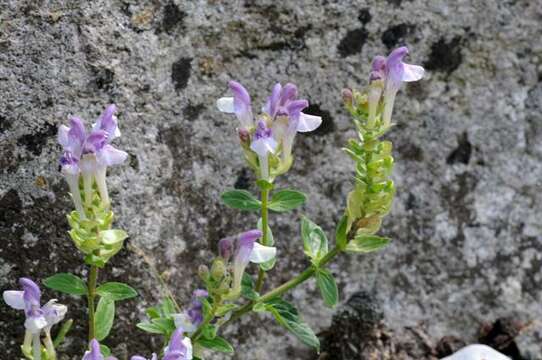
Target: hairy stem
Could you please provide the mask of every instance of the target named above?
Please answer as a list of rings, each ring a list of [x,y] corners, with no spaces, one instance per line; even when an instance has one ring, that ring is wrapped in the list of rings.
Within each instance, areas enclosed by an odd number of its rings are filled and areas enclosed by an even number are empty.
[[[89,337],[89,341],[95,338],[96,334],[95,333],[95,305],[96,287],[98,272],[98,268],[93,264],[90,269],[88,280],[88,292],[87,296],[88,300],[88,312],[89,330],[88,335]]]
[[[267,207],[269,195],[269,190],[266,189],[261,191],[261,201],[262,205],[261,207],[262,229],[263,234],[262,237],[262,245],[269,246],[268,241],[268,234],[267,230],[268,226],[268,207]],[[260,266],[258,273],[258,275],[255,287],[255,292],[260,292],[263,286],[265,278],[265,272]]]
[[[265,302],[281,295],[312,277],[316,271],[316,267],[311,266],[295,277],[263,295],[254,301],[246,304],[233,313],[230,319],[224,323],[224,325],[228,324],[238,319],[245,314],[250,311],[255,304]],[[337,247],[335,247],[330,251],[320,260],[319,265],[321,267],[325,265],[335,257],[341,250]]]

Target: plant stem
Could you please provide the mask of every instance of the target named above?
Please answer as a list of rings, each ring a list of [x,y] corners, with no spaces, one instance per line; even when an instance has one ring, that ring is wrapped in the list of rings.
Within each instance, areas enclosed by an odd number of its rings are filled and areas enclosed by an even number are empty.
[[[92,265],[90,269],[88,280],[88,292],[87,296],[88,300],[88,309],[89,331],[89,341],[95,338],[95,304],[94,302],[96,294],[96,286],[98,273],[98,269],[96,266]]]
[[[268,241],[268,230],[267,232],[268,224],[268,205],[269,191],[270,190],[266,189],[261,191],[261,201],[262,205],[261,207],[262,229],[263,234],[262,239],[262,245],[269,246]],[[265,278],[265,272],[260,266],[259,268],[258,275],[255,287],[255,292],[260,292],[263,286]]]
[[[250,311],[255,304],[265,302],[281,295],[312,277],[316,271],[316,267],[311,266],[295,277],[263,295],[254,301],[246,304],[233,313],[230,319],[223,324],[225,325],[236,320],[246,313]],[[341,251],[338,247],[335,247],[325,255],[319,262],[319,267],[326,265],[330,261]]]

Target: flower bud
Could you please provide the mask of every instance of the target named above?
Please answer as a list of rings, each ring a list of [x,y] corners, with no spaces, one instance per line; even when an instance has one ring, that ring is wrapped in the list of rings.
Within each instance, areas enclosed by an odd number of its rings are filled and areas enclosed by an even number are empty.
[[[200,278],[204,281],[207,281],[209,277],[209,270],[207,266],[205,265],[200,265],[198,268],[198,274]]]
[[[240,142],[242,146],[246,147],[250,146],[250,135],[249,131],[245,128],[239,128],[238,130],[238,134]]]
[[[226,270],[225,265],[223,260],[218,258],[213,263],[211,270],[211,277],[215,280],[220,280],[224,275]]]
[[[352,90],[348,88],[344,88],[342,91],[342,96],[345,106],[350,107],[348,108],[352,107],[353,101],[353,95]]]

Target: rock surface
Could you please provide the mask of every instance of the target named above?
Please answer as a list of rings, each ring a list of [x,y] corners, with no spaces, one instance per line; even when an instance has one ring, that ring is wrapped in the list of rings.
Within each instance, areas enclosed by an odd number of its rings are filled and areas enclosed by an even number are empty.
[[[423,322],[435,344],[444,335],[474,336],[480,323],[508,315],[536,323],[516,340],[527,359],[542,359],[542,272],[542,182],[542,6],[539,1],[394,0],[380,1],[142,1],[128,0],[66,1],[2,0],[0,8],[0,290],[12,288],[20,275],[42,278],[63,270],[85,275],[81,260],[67,236],[66,212],[71,209],[66,186],[57,170],[56,128],[72,114],[93,121],[106,104],[116,102],[123,136],[118,145],[130,154],[129,164],[112,170],[109,179],[118,224],[130,234],[129,242],[155,261],[181,302],[188,301],[198,264],[207,261],[221,237],[254,225],[256,217],[227,209],[218,201],[221,192],[234,186],[255,191],[253,174],[246,169],[236,139],[235,120],[215,111],[214,100],[226,93],[226,82],[235,77],[256,94],[255,104],[263,101],[275,81],[294,81],[312,104],[309,112],[323,116],[325,124],[315,133],[297,137],[294,169],[277,183],[298,188],[310,194],[308,206],[301,210],[331,234],[340,215],[353,178],[351,164],[340,148],[355,133],[341,103],[340,90],[346,86],[361,88],[366,82],[371,57],[404,43],[411,48],[409,63],[421,63],[430,71],[427,79],[400,91],[394,119],[398,124],[390,135],[395,144],[397,199],[382,233],[395,239],[391,247],[376,256],[343,257],[330,267],[337,277],[343,299],[362,289],[380,300],[386,326],[397,331]],[[114,258],[103,277],[128,282],[140,290],[141,299],[123,303],[109,344],[119,353],[149,353],[160,346],[158,340],[135,329],[134,324],[143,317],[143,308],[159,300],[159,286],[137,251],[125,250]],[[234,359],[287,359],[312,359],[317,356],[263,317],[252,316],[226,332],[238,349]],[[270,282],[278,284],[306,266],[297,236],[298,216],[276,215],[271,220],[282,259]],[[325,309],[312,281],[289,294],[315,329],[329,332],[333,310]],[[22,316],[0,304],[0,340],[5,358],[15,359],[22,336]],[[46,292],[70,304],[70,313],[78,320],[74,333],[84,338],[82,301]],[[83,343],[71,340],[63,350],[67,358],[79,359]]]

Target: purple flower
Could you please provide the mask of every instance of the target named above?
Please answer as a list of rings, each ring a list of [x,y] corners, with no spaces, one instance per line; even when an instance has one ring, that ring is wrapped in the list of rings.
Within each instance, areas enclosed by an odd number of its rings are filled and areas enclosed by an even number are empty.
[[[241,129],[250,129],[254,126],[250,95],[247,90],[239,83],[233,80],[229,82],[229,86],[234,96],[232,97],[224,97],[217,100],[217,107],[221,112],[230,113],[234,113],[237,117],[241,124]]]
[[[307,132],[312,131],[319,127],[322,122],[321,117],[306,114],[302,112],[309,105],[307,100],[297,99],[298,93],[297,87],[293,84],[289,83],[283,87],[280,83],[275,84],[271,94],[262,110],[262,116],[264,120],[259,120],[255,127],[250,97],[246,89],[238,82],[230,81],[229,85],[234,96],[217,99],[217,106],[220,111],[227,113],[235,113],[240,121],[239,136],[244,149],[249,142],[249,136],[253,137],[250,149],[259,156],[261,177],[267,180],[269,176],[269,165],[266,158],[270,152],[275,153],[282,143],[282,163],[279,167],[279,174],[285,172],[291,164],[291,153],[294,139],[296,132]],[[274,141],[270,141],[271,135]]]
[[[77,117],[71,117],[69,127],[61,125],[59,129],[58,140],[63,147],[64,152],[60,160],[62,172],[66,177],[76,208],[81,218],[85,218],[79,190],[79,175],[82,174],[85,196],[85,205],[89,207],[92,200],[92,184],[95,179],[103,204],[109,206],[109,197],[105,179],[107,167],[120,164],[126,160],[128,154],[110,145],[112,140],[120,135],[115,114],[116,110],[116,105],[109,105],[98,119],[91,132],[87,134],[83,121]]]
[[[37,284],[29,278],[20,278],[19,283],[23,290],[8,290],[3,292],[3,298],[7,305],[18,310],[24,310],[26,317],[24,325],[26,329],[25,341],[22,347],[30,351],[31,346],[35,359],[39,360],[41,356],[41,344],[40,335],[43,329],[46,334],[46,345],[47,351],[50,356],[55,354],[54,347],[50,339],[50,331],[52,326],[62,321],[67,311],[67,307],[61,304],[57,304],[55,299],[50,301],[42,307],[40,302],[41,300],[41,292]]]
[[[233,276],[232,287],[230,297],[234,298],[240,295],[242,277],[245,269],[249,262],[258,263],[262,263],[272,260],[276,255],[276,248],[262,245],[255,241],[261,237],[263,233],[259,230],[255,229],[239,234],[236,236],[224,238],[219,241],[219,254],[225,261],[229,261],[233,256]]]
[[[201,289],[196,289],[193,293],[193,295],[190,307],[184,312],[180,314],[175,314],[174,319],[176,327],[179,328],[188,333],[192,333],[197,330],[198,326],[203,322],[203,305],[200,299],[208,297],[208,291]]]
[[[320,126],[322,122],[321,117],[306,114],[302,112],[309,104],[307,100],[301,99],[297,99],[298,93],[297,87],[293,83],[288,83],[283,87],[278,82],[273,88],[272,93],[263,109],[266,114],[274,120],[273,125],[274,136],[277,142],[283,142],[283,160],[287,160],[291,155],[294,140],[296,132],[309,132],[314,130]]]
[[[396,94],[399,89],[402,82],[410,82],[420,80],[424,75],[425,70],[421,66],[408,64],[401,61],[408,53],[408,47],[399,47],[391,52],[387,58],[380,56],[376,56],[373,61],[370,76],[370,81],[372,85],[369,94],[369,122],[371,123],[376,115],[376,109],[380,99],[381,89],[379,93],[377,83],[379,81],[384,82],[384,108],[382,117],[383,125],[388,126],[391,122],[391,117]]]
[[[111,356],[106,358],[102,355],[99,342],[95,339],[92,339],[90,343],[90,350],[85,352],[84,356],[83,356],[82,360],[117,360],[116,358]]]
[[[260,120],[250,147],[258,156],[260,168],[260,175],[262,179],[267,180],[269,177],[269,166],[268,157],[269,153],[274,153],[278,145],[276,141],[272,135],[272,130],[268,128],[263,120]]]
[[[191,341],[189,337],[183,337],[183,329],[177,329],[173,334],[168,345],[165,350],[163,360],[192,360],[192,345]]]
[[[145,358],[141,356],[137,355],[131,357],[131,360],[149,360]],[[153,353],[151,358],[150,360],[158,360],[158,356],[154,353]]]

